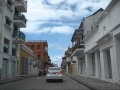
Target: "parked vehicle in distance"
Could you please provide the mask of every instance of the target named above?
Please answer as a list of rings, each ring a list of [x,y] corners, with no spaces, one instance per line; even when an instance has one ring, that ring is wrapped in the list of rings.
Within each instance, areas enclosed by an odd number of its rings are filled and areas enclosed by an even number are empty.
[[[46,77],[46,81],[49,82],[49,80],[61,80],[59,81],[63,82],[63,73],[60,67],[50,67],[47,72]]]
[[[44,75],[46,75],[47,71],[44,69],[40,69],[39,72],[39,76]]]

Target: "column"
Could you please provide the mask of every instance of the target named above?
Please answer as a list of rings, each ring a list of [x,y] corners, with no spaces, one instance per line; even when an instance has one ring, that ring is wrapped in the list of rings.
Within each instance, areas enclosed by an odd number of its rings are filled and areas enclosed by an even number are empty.
[[[66,64],[66,73],[68,73],[68,64]]]
[[[113,49],[115,48],[111,47],[110,50],[111,61],[112,71],[112,76],[114,81],[117,81],[117,66],[115,58],[114,50]]]
[[[79,75],[79,66],[78,68],[79,64],[78,66],[79,62],[78,64],[78,59],[76,55],[76,75]]]
[[[116,68],[116,74],[115,72],[116,76],[116,79],[117,81],[120,80],[120,42],[119,38],[118,38],[114,36],[114,48],[113,46],[114,58],[115,60],[114,61]],[[112,58],[112,57],[111,56],[111,58]]]
[[[101,67],[101,76],[102,80],[105,80],[105,67],[104,58],[104,54],[106,54],[102,51],[104,50],[100,51],[100,55]]]
[[[92,76],[93,74],[92,59],[92,58],[90,54],[86,54],[85,57],[85,61],[86,65],[85,63],[86,67],[86,76]]]
[[[98,50],[96,53],[95,51],[95,59],[96,71],[96,76],[97,78],[101,77],[101,65],[100,58],[100,54]]]

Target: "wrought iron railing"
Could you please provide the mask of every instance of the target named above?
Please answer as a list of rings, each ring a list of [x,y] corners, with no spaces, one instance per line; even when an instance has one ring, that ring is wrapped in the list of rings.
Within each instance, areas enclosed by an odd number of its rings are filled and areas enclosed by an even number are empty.
[[[27,20],[23,14],[14,14],[14,20],[23,20],[25,23],[26,25]]]

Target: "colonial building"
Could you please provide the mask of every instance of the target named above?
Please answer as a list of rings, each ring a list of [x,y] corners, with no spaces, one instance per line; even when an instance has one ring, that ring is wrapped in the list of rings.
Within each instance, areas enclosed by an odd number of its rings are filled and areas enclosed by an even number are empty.
[[[65,64],[66,69],[65,67],[66,74],[67,73],[74,75],[84,75],[85,73],[85,65],[84,50],[84,41],[83,43],[84,35],[83,23],[82,21],[78,29],[75,30],[72,37],[71,42],[72,40],[72,45],[71,49],[70,47],[65,51],[65,55],[63,59],[64,59],[66,66]]]
[[[98,76],[100,76],[100,68],[101,70],[100,66],[101,68],[100,61],[99,59],[97,63],[99,65],[96,66],[95,62],[96,64],[95,59],[95,53],[93,53],[94,49],[98,48],[97,47],[97,43],[96,42],[92,43],[93,40],[97,40],[98,38],[96,37],[100,36],[96,34],[95,36],[94,33],[92,33],[90,32],[94,30],[92,29],[96,29],[93,31],[97,32],[97,30],[96,26],[98,26],[96,23],[96,22],[100,17],[102,14],[104,10],[102,9],[100,9],[94,13],[93,14],[89,16],[84,19],[84,41],[85,47],[84,51],[85,55],[85,63],[86,67],[85,65],[86,72],[86,76],[95,76],[96,74],[96,72],[98,72]],[[90,57],[91,58],[88,58],[88,54]],[[92,47],[93,50],[91,50]]]
[[[48,54],[48,45],[47,41],[41,41],[43,40],[39,41],[29,41],[25,44],[30,48],[31,48],[32,51],[33,49],[34,56],[40,60],[40,68],[47,68],[50,64],[50,60]]]
[[[33,75],[37,75],[39,70],[37,66],[37,62],[34,62],[38,60],[35,60],[34,55],[32,50],[25,45],[23,44],[18,45],[20,46],[20,58],[19,71],[19,76]]]
[[[100,16],[95,20],[94,25],[91,25],[91,27],[92,27],[87,35],[85,32],[85,40],[84,38],[85,44],[85,52],[86,68],[87,72],[86,72],[88,77],[92,77],[101,79],[106,81],[113,82],[119,82],[120,80],[120,45],[120,11],[119,13],[120,5],[120,0],[112,0],[110,3]],[[84,28],[85,31],[89,29],[89,28]],[[85,27],[89,27],[85,24]],[[85,23],[87,23],[86,21]],[[88,26],[90,27],[90,25]]]
[[[72,69],[73,71],[72,67],[71,63],[72,65],[71,58],[72,50],[69,46],[68,48],[65,52],[65,59],[64,57],[65,61],[66,66],[65,64],[66,68],[66,73],[71,74],[72,74]]]
[[[71,41],[72,41],[72,49],[71,47],[72,51],[71,54],[72,63],[71,61],[72,65],[72,70],[73,68],[72,72],[73,70],[73,75],[76,75],[83,74],[82,69],[83,71],[83,65],[82,65],[84,62],[84,56],[83,55],[84,51],[83,53],[84,49],[84,45],[83,41],[84,35],[83,34],[84,32],[83,27],[83,23],[82,21],[78,30],[77,28],[73,34]]]

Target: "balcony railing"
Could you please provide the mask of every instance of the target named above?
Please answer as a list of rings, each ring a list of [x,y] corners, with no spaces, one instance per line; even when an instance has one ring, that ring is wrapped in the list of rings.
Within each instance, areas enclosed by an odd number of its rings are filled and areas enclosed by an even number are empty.
[[[72,48],[72,52],[73,52],[77,49],[84,48],[84,44],[82,43],[79,43],[75,44]]]
[[[15,0],[15,5],[16,9],[20,11],[21,12],[26,12],[27,10],[27,0]]]
[[[19,31],[13,31],[13,38],[17,38],[21,39],[25,41],[25,34],[23,32]]]
[[[14,20],[23,20],[25,23],[25,25],[27,21],[24,15],[22,14],[15,14],[14,16]]]

